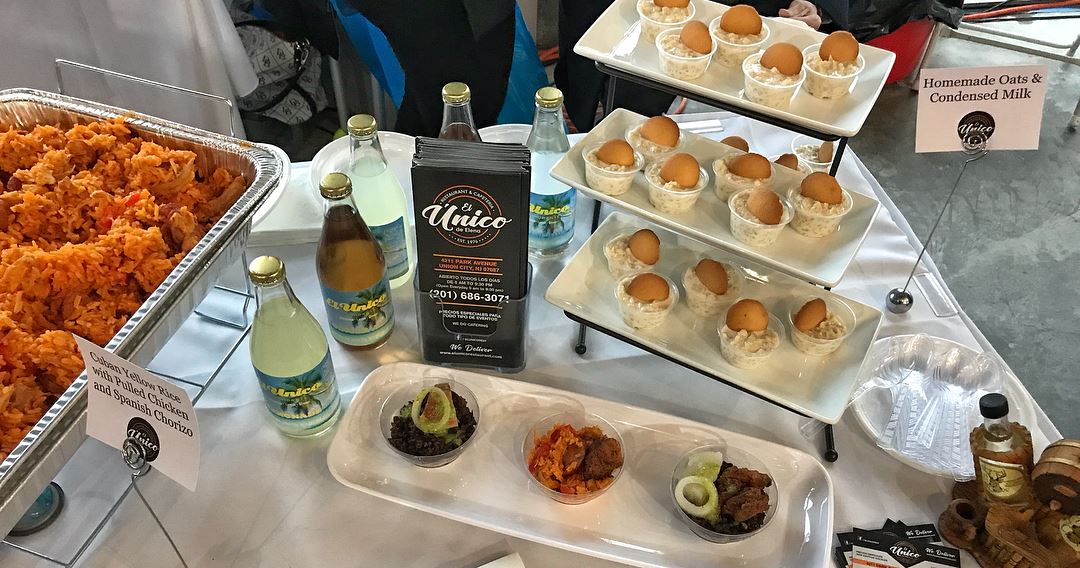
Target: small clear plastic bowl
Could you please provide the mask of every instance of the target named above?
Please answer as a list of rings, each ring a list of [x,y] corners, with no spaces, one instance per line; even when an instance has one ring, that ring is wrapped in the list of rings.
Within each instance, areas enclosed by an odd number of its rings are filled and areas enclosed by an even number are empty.
[[[749,56],[759,51],[767,42],[771,34],[771,30],[763,18],[762,25],[764,35],[761,40],[752,44],[744,44],[732,43],[720,37],[719,33],[725,33],[720,28],[721,15],[710,21],[708,27],[714,43],[714,60],[719,64],[728,67],[739,68],[744,60]]]
[[[748,195],[751,190],[744,190],[734,194],[729,198],[728,203],[730,214],[730,222],[732,234],[740,241],[751,246],[762,247],[772,245],[779,237],[783,230],[790,222],[794,215],[793,206],[783,197],[779,197],[784,210],[780,223],[776,225],[768,225],[749,218],[744,217],[735,210],[734,203],[745,195]]]
[[[776,160],[781,156],[779,155],[772,157],[770,160],[779,168],[785,168],[780,171],[795,171],[802,178],[804,178],[814,171],[811,167],[800,160],[798,162],[796,171],[779,164],[776,164]]]
[[[592,162],[587,158],[604,144],[598,144],[587,149],[582,158],[585,164],[585,173],[586,183],[593,189],[607,195],[616,196],[627,192],[631,187],[634,179],[639,170],[644,166],[644,158],[640,152],[634,151],[634,169],[629,171],[621,172],[605,170]]]
[[[644,144],[636,143],[632,134],[635,131],[640,129],[644,122],[637,124],[628,128],[624,136],[624,138],[631,146],[635,151],[640,153],[644,157],[646,164],[654,163],[662,160],[672,154],[680,150],[685,144],[686,137],[680,130],[680,135],[677,144],[673,147],[665,147],[660,150],[656,150],[645,147],[645,144],[655,144],[639,136]]]
[[[850,193],[842,188],[842,203],[844,207],[840,213],[834,214],[824,214],[812,212],[802,207],[796,197],[799,193],[799,187],[792,187],[788,196],[794,211],[794,215],[789,226],[798,233],[808,237],[819,238],[834,234],[838,229],[842,218],[852,210],[853,202]]]
[[[699,167],[699,181],[693,188],[674,190],[656,184],[653,178],[662,166],[662,163],[654,163],[646,168],[645,178],[649,186],[649,201],[658,210],[665,213],[674,214],[684,213],[692,209],[705,187],[709,182],[709,176],[705,169]]]
[[[852,332],[856,325],[856,316],[852,308],[846,303],[835,297],[812,295],[795,299],[790,303],[788,313],[788,322],[791,326],[792,342],[800,351],[808,355],[820,357],[829,355],[837,350],[843,342]],[[822,299],[826,304],[829,313],[833,314],[845,325],[846,331],[842,337],[831,339],[824,339],[816,338],[797,329],[794,323],[794,319],[799,310],[808,302],[814,299]]]
[[[682,27],[663,31],[656,37],[655,44],[658,54],[661,71],[665,74],[676,79],[690,81],[697,79],[704,75],[712,59],[718,43],[713,41],[712,50],[705,54],[694,56],[682,56],[671,53],[662,47],[662,43],[667,37],[681,33]]]
[[[706,288],[699,290],[697,286],[690,286],[691,277],[700,284],[694,269],[699,261],[708,257],[700,257],[698,260],[688,265],[682,273],[682,282],[686,295],[687,304],[693,313],[702,317],[714,317],[724,312],[739,294],[744,283],[745,278],[741,268],[726,262],[721,262],[728,275],[728,289],[725,294],[718,296]]]
[[[617,240],[631,236],[633,233],[625,233],[616,236],[607,242],[604,247],[604,253],[609,271],[617,281],[628,275],[634,275],[652,270],[655,265],[647,265],[640,261],[643,266],[633,266],[629,263],[618,260],[613,260],[608,251],[608,245]],[[629,256],[629,251],[626,252]]]
[[[601,417],[581,410],[558,412],[539,420],[528,432],[522,443],[520,461],[524,472],[534,486],[550,498],[561,503],[573,505],[582,504],[592,500],[609,491],[618,481],[629,460],[629,454],[624,441],[613,425]],[[612,472],[613,481],[602,489],[583,494],[565,494],[547,487],[540,483],[529,470],[528,465],[536,440],[551,430],[557,424],[567,424],[576,429],[580,429],[589,426],[597,426],[607,436],[615,439],[622,448],[624,465]]]
[[[858,69],[852,74],[840,76],[825,75],[816,71],[809,65],[807,56],[818,53],[821,43],[809,46],[803,50],[803,67],[805,74],[804,90],[814,97],[831,100],[840,98],[849,94],[856,82],[859,75],[865,67],[865,60],[860,53],[856,60]]]
[[[821,162],[814,159],[809,159],[803,156],[798,152],[798,148],[804,146],[820,146],[823,141],[804,135],[798,135],[792,140],[791,147],[792,154],[795,154],[801,164],[808,166],[812,171],[816,171],[828,173],[831,166],[831,161],[827,162]]]
[[[680,297],[679,288],[666,276],[653,272],[648,272],[664,278],[669,287],[669,297],[670,303],[667,308],[657,311],[647,311],[642,307],[628,301],[624,301],[620,293],[630,282],[633,278],[647,272],[643,272],[624,277],[617,282],[614,293],[625,324],[635,329],[647,329],[661,325],[679,302]]]
[[[379,421],[383,438],[389,448],[402,457],[417,466],[427,468],[443,467],[458,458],[480,433],[480,429],[482,425],[480,408],[473,392],[463,384],[447,378],[432,377],[401,382],[400,387],[387,397],[380,410]],[[406,403],[412,402],[422,389],[434,386],[441,383],[449,383],[452,391],[462,397],[472,412],[477,424],[476,429],[471,436],[455,449],[442,454],[431,456],[415,456],[402,451],[392,445],[390,439],[392,420]]]
[[[694,534],[713,543],[724,544],[742,541],[761,533],[770,523],[776,515],[778,504],[778,490],[776,480],[763,462],[750,452],[723,444],[711,444],[694,448],[682,456],[673,471],[670,492],[675,511],[675,515],[681,519]],[[769,505],[762,526],[754,531],[742,534],[726,534],[713,531],[698,524],[679,506],[675,496],[675,488],[684,475],[690,457],[701,452],[722,452],[724,460],[737,467],[754,470],[769,475],[773,480],[772,484],[764,490],[769,499]]]
[[[743,154],[741,153],[723,157],[713,161],[711,169],[714,175],[714,192],[716,196],[726,203],[732,194],[745,190],[760,188],[771,189],[773,177],[758,179],[744,178],[740,176],[735,176],[738,181],[729,179],[727,175],[728,171],[727,166],[730,161]],[[717,166],[718,163],[722,163],[724,167],[722,173]]]
[[[752,77],[748,71],[749,67],[758,63],[764,52],[759,52],[749,56],[743,61],[742,66],[744,77],[744,94],[746,99],[752,102],[783,110],[788,108],[791,100],[795,95],[805,79],[806,74],[804,70],[800,70],[798,78],[792,85],[774,85],[760,81]]]
[[[720,346],[721,354],[728,363],[738,368],[749,369],[757,368],[767,361],[783,343],[785,338],[785,329],[781,320],[770,312],[768,329],[777,333],[778,337],[777,347],[771,350],[750,353],[740,349],[736,349],[729,342],[722,331],[726,328],[726,317],[720,317],[717,324],[717,331],[720,338]],[[737,298],[733,304],[737,302],[745,298]]]
[[[695,17],[696,11],[693,1],[688,4],[689,14],[686,19],[675,22],[662,22],[651,19],[642,12],[641,7],[642,2],[639,0],[636,4],[636,10],[639,16],[641,31],[641,38],[648,42],[653,42],[660,33],[669,29],[680,28]]]

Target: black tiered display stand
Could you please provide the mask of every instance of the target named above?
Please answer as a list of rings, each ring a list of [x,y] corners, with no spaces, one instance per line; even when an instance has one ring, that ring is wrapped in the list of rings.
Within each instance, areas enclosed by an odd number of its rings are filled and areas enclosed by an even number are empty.
[[[619,81],[626,81],[706,104],[793,132],[826,141],[837,141],[836,147],[829,173],[835,175],[847,146],[848,137],[815,130],[794,124],[786,120],[734,104],[702,96],[613,67],[600,62],[595,62],[596,69],[609,76],[605,92],[604,109],[605,116],[614,110],[614,95]],[[580,325],[574,351],[583,356],[587,351],[586,329],[591,328],[732,387],[802,416],[807,416],[800,411],[739,387],[722,376],[691,367],[614,330],[564,311],[566,316]],[[827,462],[835,462],[839,456],[834,443],[833,425],[824,423],[824,449],[822,455]],[[597,200],[594,205],[590,233],[595,232],[599,225],[603,203]]]

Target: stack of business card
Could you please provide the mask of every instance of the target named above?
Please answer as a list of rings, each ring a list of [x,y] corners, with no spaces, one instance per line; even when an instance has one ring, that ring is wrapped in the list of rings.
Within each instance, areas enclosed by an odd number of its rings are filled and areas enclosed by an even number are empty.
[[[840,546],[836,547],[834,558],[838,568],[961,568],[959,550],[942,544],[936,528],[932,523],[913,525],[887,519],[881,529],[873,530],[854,528],[849,532],[837,534]]]

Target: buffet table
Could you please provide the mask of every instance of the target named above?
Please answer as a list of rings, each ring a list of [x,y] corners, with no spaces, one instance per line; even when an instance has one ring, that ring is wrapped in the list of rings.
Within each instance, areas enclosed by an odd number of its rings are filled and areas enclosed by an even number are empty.
[[[309,441],[284,438],[269,424],[244,342],[197,405],[204,445],[198,490],[192,494],[155,472],[138,482],[191,566],[402,566],[473,567],[507,553],[518,551],[527,567],[616,566],[611,562],[509,537],[417,511],[348,489],[330,476],[325,455],[333,433]],[[803,438],[798,416],[602,335],[590,331],[588,352],[583,358],[572,352],[578,327],[542,297],[566,259],[536,262],[532,293],[528,368],[513,378],[644,407],[737,431],[820,455],[820,437]],[[878,526],[887,517],[912,523],[933,522],[948,503],[952,481],[925,475],[898,462],[880,451],[849,412],[835,428],[840,461],[825,465],[833,479],[836,532],[855,526]],[[903,283],[917,254],[915,236],[888,197],[852,151],[847,154],[837,177],[847,189],[876,194],[883,204],[866,241],[836,293],[880,307],[886,291]],[[178,566],[172,551],[142,503],[129,494],[85,555],[80,566]],[[397,328],[388,344],[371,354],[353,354],[331,345],[343,400],[349,400],[365,376],[378,365],[399,361],[420,361],[412,293],[394,295]],[[196,376],[213,366],[216,355],[205,355],[229,341],[222,329],[194,316],[151,366],[178,376]],[[922,332],[951,339],[980,351],[993,349],[964,313],[939,319],[913,286],[917,304],[907,315],[886,314],[879,337]],[[325,320],[314,270],[314,243],[250,249],[249,254],[273,253],[284,259],[295,292],[320,320]],[[62,475],[89,484],[101,476],[124,475],[117,453],[90,439]],[[724,123],[727,131],[740,127],[767,156],[785,152],[791,133],[735,117]],[[1029,395],[1016,405],[1029,405],[1036,421],[1030,424],[1037,452],[1061,435]],[[309,190],[307,172],[294,173],[279,208],[300,207],[289,199]],[[576,246],[586,239],[593,202],[583,198],[578,201]],[[11,568],[36,565],[33,556],[2,546],[0,564]],[[34,538],[64,539],[57,526]],[[929,257],[920,270],[941,279]],[[80,516],[74,499],[64,515]],[[1015,377],[1008,376],[1016,391],[1027,394]],[[267,223],[281,222],[276,210]],[[833,534],[806,536],[833,540]]]

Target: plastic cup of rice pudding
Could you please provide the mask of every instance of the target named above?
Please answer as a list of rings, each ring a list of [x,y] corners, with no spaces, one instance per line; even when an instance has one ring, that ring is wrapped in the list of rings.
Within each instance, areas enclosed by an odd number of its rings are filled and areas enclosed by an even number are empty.
[[[856,317],[852,308],[846,303],[834,297],[818,296],[806,296],[792,301],[789,306],[788,322],[791,326],[792,342],[800,351],[808,355],[817,357],[829,355],[837,350],[854,329],[856,325]],[[819,298],[826,302],[827,316],[825,320],[807,332],[800,331],[795,327],[794,320],[795,316],[806,303]]]
[[[687,267],[682,276],[682,284],[686,294],[687,304],[693,313],[702,317],[714,317],[724,312],[725,308],[731,305],[740,292],[744,279],[741,269],[727,263],[721,263],[727,275],[728,290],[724,294],[720,295],[714,293],[699,279],[695,270],[697,261]]]
[[[748,332],[744,330],[737,332],[727,327],[726,318],[720,317],[717,326],[720,339],[720,348],[722,356],[733,366],[745,369],[752,369],[760,366],[768,360],[783,341],[785,336],[784,327],[780,319],[770,312],[768,326],[766,330],[755,332]]]
[[[646,165],[660,161],[679,150],[685,143],[686,135],[680,131],[678,142],[673,146],[665,146],[654,142],[643,137],[640,132],[643,123],[630,127],[625,133],[624,138],[631,146],[635,151],[640,153],[644,157]]]
[[[803,87],[810,95],[823,99],[838,99],[850,93],[865,65],[865,60],[860,53],[854,63],[841,63],[831,60],[822,60],[819,54],[820,43],[808,47],[803,50],[803,67],[806,77]]]
[[[747,57],[742,64],[744,76],[744,94],[746,99],[752,102],[783,110],[788,108],[792,99],[805,79],[806,71],[801,69],[797,76],[787,76],[774,69],[763,68],[760,64],[760,59],[764,52],[759,52]]]
[[[593,189],[607,195],[615,196],[620,195],[629,190],[637,173],[644,166],[644,157],[638,152],[634,152],[634,166],[624,166],[616,164],[608,164],[596,157],[597,151],[603,144],[597,144],[588,149],[584,154],[586,183]]]
[[[639,17],[642,38],[649,42],[654,42],[658,35],[665,30],[682,27],[696,15],[696,9],[692,0],[686,8],[664,7],[657,6],[652,0],[640,0],[636,6]]]
[[[604,245],[604,252],[610,273],[617,280],[652,270],[655,265],[647,264],[633,256],[628,245],[632,233],[626,233],[616,237]]]
[[[719,64],[729,67],[738,68],[746,58],[760,50],[768,40],[771,32],[769,27],[763,20],[762,31],[757,35],[743,35],[724,31],[720,26],[721,15],[710,21],[709,26],[710,34],[714,41],[714,60]]]
[[[671,214],[684,213],[692,208],[700,196],[704,188],[709,183],[709,177],[704,168],[699,168],[699,181],[694,187],[684,188],[674,181],[664,182],[659,173],[662,167],[662,163],[654,163],[646,168],[645,176],[649,186],[649,201],[659,211]]]
[[[681,39],[680,35],[683,28],[674,28],[662,32],[657,36],[655,41],[661,70],[664,74],[679,80],[694,80],[704,75],[716,49],[716,41],[713,42],[712,51],[702,54],[689,48]]]
[[[730,196],[740,191],[759,188],[771,189],[772,176],[764,179],[747,178],[733,174],[728,169],[728,163],[743,154],[734,154],[715,160],[712,165],[714,176],[714,192],[725,204]]]
[[[814,171],[811,167],[800,160],[798,162],[798,168],[795,170],[791,170],[780,164],[776,164],[776,160],[780,157],[779,155],[771,158],[770,161],[780,168],[785,168],[785,171],[796,171],[800,181]]]
[[[793,207],[785,198],[779,197],[784,210],[779,224],[773,225],[762,223],[748,210],[747,203],[750,190],[744,190],[734,194],[729,198],[730,222],[732,234],[740,241],[752,246],[761,247],[768,246],[774,243],[780,235],[785,226],[789,224],[794,216]]]
[[[806,164],[812,171],[818,171],[828,173],[831,167],[831,161],[826,162],[822,162],[817,159],[817,154],[822,141],[805,135],[798,135],[792,140],[791,147],[791,151],[798,158],[800,165]]]
[[[630,295],[627,291],[627,287],[637,275],[630,275],[619,280],[615,288],[615,294],[624,322],[629,326],[636,329],[647,329],[661,325],[666,319],[679,300],[679,289],[668,277],[653,272],[667,282],[669,289],[669,295],[667,299],[661,301],[643,302]]]
[[[842,200],[840,204],[828,204],[802,195],[797,187],[791,189],[788,198],[794,209],[794,216],[790,223],[791,228],[804,236],[818,238],[830,235],[837,231],[843,217],[852,209],[853,203],[851,195],[848,191],[841,188]]]

